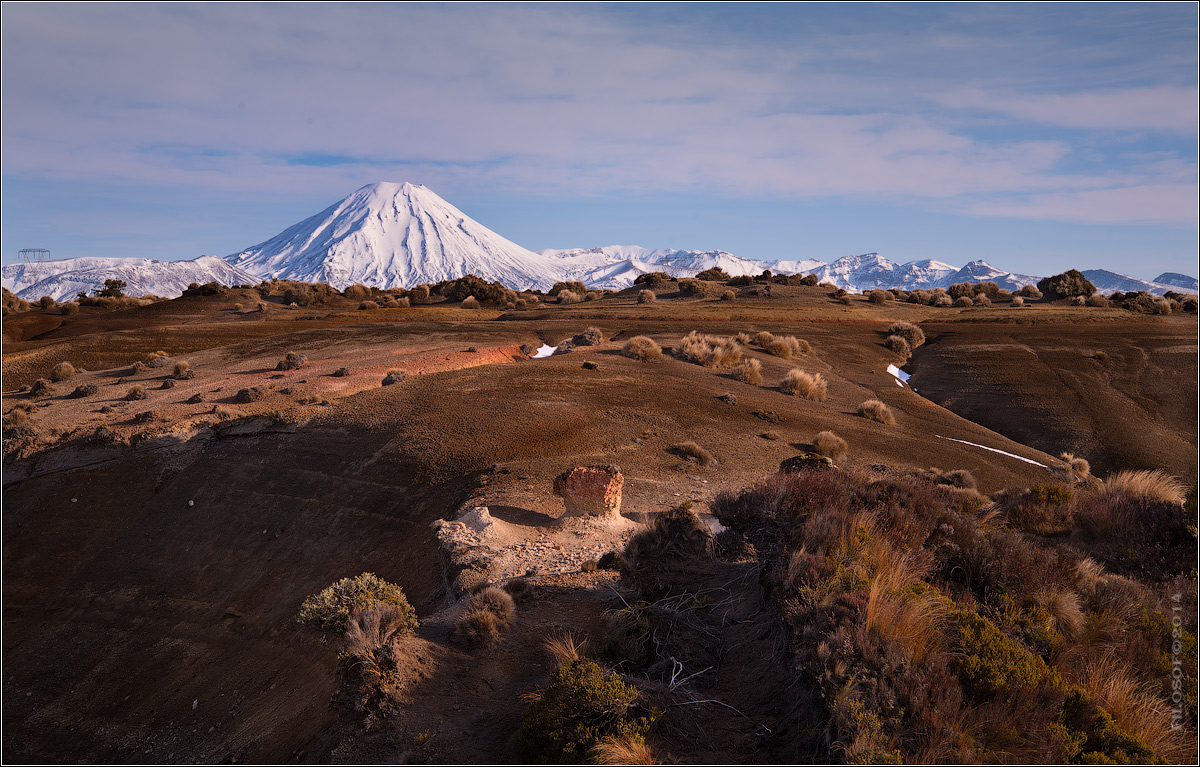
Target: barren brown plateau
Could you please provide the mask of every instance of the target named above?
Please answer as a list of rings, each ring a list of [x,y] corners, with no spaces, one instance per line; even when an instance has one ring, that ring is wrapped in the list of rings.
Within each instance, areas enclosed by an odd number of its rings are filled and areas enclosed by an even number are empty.
[[[617,464],[625,478],[622,516],[640,524],[687,499],[702,513],[718,491],[752,486],[831,429],[851,446],[842,466],[884,477],[932,467],[970,470],[983,494],[1048,482],[1049,470],[966,441],[1058,468],[1063,450],[1086,457],[1098,476],[1120,469],[1162,469],[1192,487],[1197,477],[1197,323],[1195,315],[1146,316],[1115,309],[1051,305],[938,308],[901,303],[836,302],[823,287],[777,287],[769,297],[637,299],[637,289],[567,306],[536,304],[525,310],[465,309],[446,303],[361,311],[340,296],[321,306],[241,311],[261,300],[255,291],[238,289],[113,311],[88,306],[72,317],[37,309],[3,319],[4,411],[34,398],[18,391],[66,360],[82,371],[36,400],[34,437],[6,446],[3,483],[3,745],[5,762],[281,762],[370,761],[515,762],[525,694],[546,686],[554,667],[541,644],[556,629],[598,638],[604,611],[620,604],[617,574],[580,565],[622,545],[633,528],[561,528],[562,501],[550,492],[554,476],[574,466]],[[757,577],[729,564],[720,574],[735,611],[721,645],[733,649],[707,676],[704,696],[720,704],[679,707],[669,757],[683,762],[801,762],[825,759],[804,693],[771,668],[788,662]],[[337,579],[370,571],[402,587],[421,618],[421,671],[398,693],[391,717],[365,731],[329,705],[338,684],[337,642],[295,622],[301,602]],[[457,596],[430,524],[485,505],[510,535],[509,575],[531,571],[532,594],[499,645],[470,652],[449,640]],[[807,339],[812,351],[787,361],[748,346],[743,353],[762,363],[763,385],[750,385],[670,354],[690,330],[719,335],[764,331]],[[885,368],[906,362],[883,346],[884,328],[897,319],[919,324],[928,338],[906,365],[916,391],[899,385]],[[829,381],[824,402],[789,396],[775,384],[795,366]],[[603,331],[601,345],[531,360],[521,345],[557,344],[592,325]],[[162,389],[173,368],[130,368],[157,349],[190,364],[195,376]],[[621,356],[623,342],[637,334],[653,337],[667,355],[650,363]],[[856,414],[859,403],[875,398],[889,405],[897,422],[889,428]],[[714,454],[715,466],[689,464],[670,449],[690,440]],[[289,350],[307,355],[306,366],[278,372],[275,365]],[[96,384],[94,397],[68,398],[76,385]],[[391,369],[410,374],[396,386],[379,385]],[[236,394],[260,386],[263,398],[239,404]],[[145,387],[146,400],[124,399],[136,384]]]

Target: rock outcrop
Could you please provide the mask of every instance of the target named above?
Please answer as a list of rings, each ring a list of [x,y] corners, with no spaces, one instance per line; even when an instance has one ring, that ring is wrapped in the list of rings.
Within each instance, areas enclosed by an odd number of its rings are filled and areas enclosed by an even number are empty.
[[[554,480],[554,493],[564,499],[566,512],[565,516],[619,516],[620,512],[623,483],[623,477],[618,466],[602,466],[577,467],[559,475]]]

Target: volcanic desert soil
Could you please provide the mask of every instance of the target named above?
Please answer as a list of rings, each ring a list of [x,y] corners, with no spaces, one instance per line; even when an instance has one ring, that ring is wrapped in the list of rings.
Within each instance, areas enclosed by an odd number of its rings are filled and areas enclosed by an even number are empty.
[[[511,312],[439,304],[361,311],[340,297],[325,306],[245,312],[259,294],[236,289],[112,312],[89,306],[70,318],[41,309],[4,318],[4,410],[34,402],[27,432],[5,444],[3,524],[4,761],[125,762],[519,761],[516,739],[526,694],[546,685],[554,667],[542,643],[556,632],[599,641],[605,611],[621,605],[616,573],[583,566],[617,549],[649,519],[687,499],[701,513],[720,490],[743,488],[777,471],[781,461],[809,449],[816,432],[832,429],[851,446],[843,465],[882,475],[929,468],[970,470],[983,493],[1044,482],[1061,472],[1063,450],[1084,456],[1100,475],[1118,468],[1162,468],[1191,484],[1196,481],[1196,316],[1149,317],[1114,309],[1054,306],[947,309],[896,303],[841,305],[819,287],[778,287],[771,297],[663,298],[643,306],[632,290],[569,306],[542,305]],[[655,703],[679,712],[667,737],[673,759],[699,762],[809,761],[816,752],[803,690],[786,690],[769,671],[782,652],[752,566],[726,562],[706,588],[728,608],[708,659],[702,700],[662,685]],[[363,731],[336,710],[338,643],[295,621],[302,601],[334,581],[369,571],[402,587],[421,618],[400,708],[386,725]],[[451,626],[462,607],[461,578],[437,537],[475,507],[488,507],[490,526],[454,528],[490,581],[526,576],[531,586],[502,642],[470,652],[451,640]],[[692,329],[716,335],[764,331],[807,339],[812,351],[788,361],[747,346],[743,354],[762,363],[764,383],[755,387],[671,354]],[[620,519],[566,519],[551,484],[560,472],[586,465],[617,465],[625,478]],[[906,362],[882,345],[884,327],[901,318],[921,325],[929,340]],[[826,377],[829,397],[819,403],[784,394],[776,384],[794,366]],[[533,360],[521,348],[556,345],[593,325],[601,330],[601,344]],[[42,397],[19,392],[65,360],[83,370]],[[641,362],[620,354],[626,339],[648,334],[667,352],[660,361]],[[890,405],[897,422],[889,427],[857,415],[858,404],[874,397]],[[690,440],[716,457],[712,466],[688,462],[672,448]],[[276,370],[287,351],[308,356],[300,369]],[[885,371],[889,364],[905,365],[915,392]],[[158,349],[170,356],[162,367],[133,367]],[[195,377],[174,381],[178,361],[187,361]],[[74,400],[69,393],[90,382],[98,393]],[[408,374],[394,385],[380,385],[391,370]],[[242,403],[238,393],[253,386],[262,397]],[[136,385],[147,398],[125,399]]]

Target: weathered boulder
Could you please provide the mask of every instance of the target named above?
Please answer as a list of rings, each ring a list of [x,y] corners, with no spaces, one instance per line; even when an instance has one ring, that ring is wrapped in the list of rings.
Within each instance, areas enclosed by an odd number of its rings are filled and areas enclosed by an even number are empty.
[[[554,493],[563,497],[567,516],[619,516],[623,483],[623,477],[618,466],[609,465],[605,466],[578,467],[558,475],[554,481]]]

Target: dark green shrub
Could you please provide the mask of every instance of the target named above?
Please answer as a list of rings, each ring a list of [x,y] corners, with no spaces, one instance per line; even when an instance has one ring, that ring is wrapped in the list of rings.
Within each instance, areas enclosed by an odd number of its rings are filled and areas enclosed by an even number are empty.
[[[1072,269],[1063,273],[1042,279],[1037,284],[1038,290],[1052,299],[1079,297],[1087,297],[1096,293],[1096,287],[1078,270]]]
[[[383,604],[391,605],[402,611],[401,621],[405,631],[412,632],[418,625],[415,613],[401,588],[368,572],[354,578],[344,578],[305,600],[298,616],[298,622],[311,624],[325,632],[344,633],[352,613],[368,610]]]
[[[529,707],[523,716],[519,741],[523,750],[538,763],[578,763],[585,759],[589,751],[603,738],[644,736],[653,721],[653,716],[638,717],[630,710],[637,698],[637,690],[614,673],[606,671],[592,661],[575,660],[566,664],[553,675],[550,685]]]
[[[696,279],[701,280],[719,282],[725,282],[730,279],[730,275],[718,267],[713,267],[702,271],[696,275]]]

